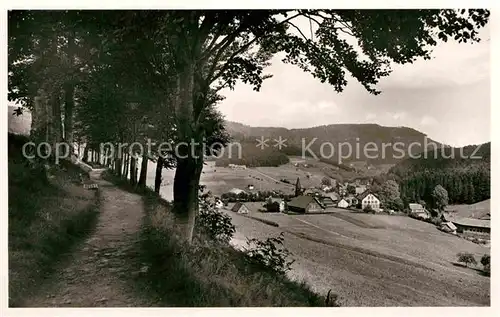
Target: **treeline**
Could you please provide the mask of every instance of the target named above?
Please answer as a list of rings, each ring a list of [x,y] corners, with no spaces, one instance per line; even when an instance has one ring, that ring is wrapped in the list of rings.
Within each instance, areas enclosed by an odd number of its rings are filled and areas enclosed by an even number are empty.
[[[430,201],[432,191],[436,185],[441,185],[447,190],[450,204],[472,204],[490,198],[490,184],[491,180],[490,165],[490,142],[479,146],[467,146],[463,148],[447,148],[442,150],[432,151],[428,151],[425,156],[417,159],[408,159],[403,161],[391,169],[388,174],[388,178],[392,178],[398,181],[401,189],[401,198],[406,202],[423,200],[424,201]]]
[[[221,200],[229,202],[261,202],[266,201],[269,197],[280,198],[288,201],[295,196],[292,194],[286,194],[280,191],[260,191],[258,192],[243,192],[238,194],[234,193],[223,193],[221,196]]]
[[[253,144],[241,144],[241,151],[239,151],[237,147],[233,145],[230,152],[229,150],[224,151],[223,156],[216,160],[216,166],[226,167],[229,164],[245,165],[249,167],[261,167],[270,166],[275,167],[289,163],[289,159],[287,155],[277,150],[267,148],[261,149]]]
[[[409,158],[402,161],[390,169],[389,172],[397,175],[402,176],[410,172],[418,171],[424,169],[466,168],[473,166],[485,164],[489,166],[491,155],[491,143],[486,143],[481,145],[472,145],[461,148],[442,148],[434,150],[430,150],[423,154],[418,158]]]
[[[441,185],[447,190],[450,204],[472,204],[490,198],[490,169],[482,166],[475,169],[460,169],[456,168],[441,170],[428,170],[412,172],[399,181],[401,192],[401,196],[404,202],[424,200],[422,201],[430,201],[432,191],[436,185]]]

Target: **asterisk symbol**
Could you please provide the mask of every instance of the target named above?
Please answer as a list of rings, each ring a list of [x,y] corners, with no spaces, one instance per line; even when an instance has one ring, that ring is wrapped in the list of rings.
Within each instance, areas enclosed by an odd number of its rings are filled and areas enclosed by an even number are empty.
[[[282,147],[286,147],[288,146],[284,143],[288,140],[287,139],[283,139],[280,135],[278,139],[274,139],[274,141],[277,143],[273,146],[276,147],[278,147],[279,151],[280,149],[281,151]]]
[[[260,147],[262,151],[265,147],[266,147],[270,146],[266,143],[270,140],[266,138],[265,139],[262,135],[260,139],[256,139],[257,143],[256,147]]]

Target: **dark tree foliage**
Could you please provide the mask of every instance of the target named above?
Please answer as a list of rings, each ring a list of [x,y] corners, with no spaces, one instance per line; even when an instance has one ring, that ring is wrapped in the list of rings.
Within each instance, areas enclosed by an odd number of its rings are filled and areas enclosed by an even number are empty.
[[[436,185],[441,185],[448,191],[449,204],[470,204],[491,198],[490,187],[491,180],[490,163],[490,143],[479,146],[469,146],[458,149],[445,149],[443,153],[439,152],[427,152],[427,158],[413,159],[408,159],[403,161],[392,168],[388,173],[394,176],[400,184],[401,198],[406,201],[415,202],[421,200],[430,203],[432,202],[432,192]]]
[[[489,18],[489,10],[444,10],[207,10],[79,11],[9,11],[9,100],[16,100],[30,107],[38,94],[43,93],[50,97],[57,111],[58,99],[64,97],[66,137],[72,139],[73,117],[71,108],[78,106],[96,108],[104,99],[106,105],[117,104],[134,114],[134,124],[127,124],[131,131],[122,131],[135,142],[147,129],[142,128],[140,134],[136,130],[137,120],[153,127],[155,139],[163,141],[171,136],[174,142],[199,142],[207,138],[213,141],[226,140],[226,135],[216,133],[222,125],[216,113],[213,120],[208,120],[211,107],[220,99],[217,93],[224,88],[233,88],[238,81],[249,84],[256,90],[260,89],[264,80],[272,75],[264,72],[271,58],[278,53],[283,53],[283,62],[295,65],[319,80],[331,85],[335,91],[342,92],[350,79],[354,77],[369,93],[380,94],[376,86],[381,78],[390,74],[390,63],[411,63],[420,58],[429,59],[437,41],[478,42],[478,30],[485,26]],[[171,154],[175,160],[176,174],[174,180],[174,212],[180,222],[186,222],[186,239],[191,240],[198,207],[198,188],[203,164],[202,149],[190,154],[186,152]],[[121,115],[107,109],[102,114],[113,118],[98,118],[99,125],[108,122],[109,130],[105,134],[111,138],[121,131]],[[101,128],[91,129],[93,111],[83,110],[84,118],[79,128],[87,134],[98,135]],[[95,91],[95,84],[87,81],[105,77],[115,86],[110,96],[105,95],[107,90]],[[311,35],[305,35],[297,26],[297,19],[309,20],[312,26]],[[478,191],[468,187],[466,196],[476,196]],[[76,95],[83,102],[79,105],[74,102]]]
[[[216,166],[227,166],[230,164],[245,165],[249,167],[258,167],[269,166],[276,167],[290,162],[289,157],[281,152],[269,148],[261,149],[256,147],[254,143],[250,143],[238,142],[223,149],[222,153],[216,161]],[[241,151],[239,150],[239,146],[241,146]]]

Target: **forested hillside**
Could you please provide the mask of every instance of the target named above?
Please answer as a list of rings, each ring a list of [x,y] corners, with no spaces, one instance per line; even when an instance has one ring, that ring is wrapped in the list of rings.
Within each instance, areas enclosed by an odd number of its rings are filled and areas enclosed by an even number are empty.
[[[334,152],[330,153],[330,146],[326,146],[327,150],[322,158],[339,163],[338,156],[342,144],[349,144],[344,146],[341,163],[347,163],[355,161],[365,161],[371,164],[394,164],[407,157],[410,152],[414,155],[423,152],[426,143],[434,143],[441,147],[441,144],[427,138],[425,134],[414,129],[406,127],[388,127],[375,124],[335,124],[299,129],[289,129],[278,127],[253,127],[239,123],[227,121],[225,125],[228,132],[235,141],[253,142],[255,148],[256,139],[267,138],[271,141],[280,137],[286,140],[286,147],[282,148],[281,152],[294,156],[313,156],[307,149],[319,158],[321,145],[327,142],[332,144]],[[382,144],[400,144],[397,148],[403,151],[402,156],[399,151],[390,146],[385,149],[385,153],[374,157],[370,151],[370,157],[366,157],[363,149],[367,143],[374,142],[379,150],[383,148]],[[423,146],[414,146],[408,151],[408,146],[413,143],[421,144]],[[352,150],[351,156],[347,149],[349,145]],[[268,143],[272,145],[273,141]],[[358,147],[360,151],[356,152]]]
[[[407,159],[394,166],[389,172],[389,177],[394,177],[400,184],[402,199],[407,202],[420,200],[429,201],[431,197],[431,193],[436,185],[441,185],[447,190],[450,204],[470,204],[490,198],[490,181],[491,177],[490,172],[490,143],[479,145],[473,145],[462,148],[451,148],[435,151],[428,151],[426,156],[416,159]]]
[[[249,142],[241,142],[241,151],[239,151],[237,146],[233,145],[225,148],[222,157],[216,160],[216,166],[226,166],[229,164],[245,165],[249,167],[270,166],[277,166],[285,164],[289,162],[289,157],[285,154],[272,147],[262,149]]]

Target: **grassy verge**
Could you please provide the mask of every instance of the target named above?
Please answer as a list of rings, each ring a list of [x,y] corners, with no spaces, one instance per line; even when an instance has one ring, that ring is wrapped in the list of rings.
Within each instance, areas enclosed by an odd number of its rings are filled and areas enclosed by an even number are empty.
[[[52,168],[50,178],[46,179],[44,170],[30,165],[19,153],[17,143],[22,140],[9,136],[9,159],[8,163],[9,185],[8,219],[9,233],[9,306],[14,307],[21,305],[23,298],[29,297],[36,290],[36,286],[51,274],[56,263],[93,229],[97,218],[99,201],[98,192],[85,190],[78,183],[78,176],[82,171],[78,167],[65,162],[57,168]]]

